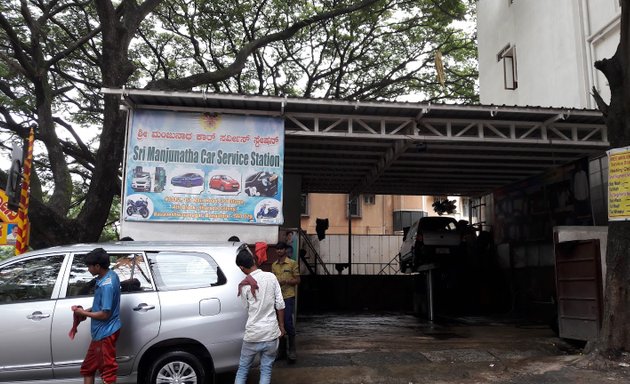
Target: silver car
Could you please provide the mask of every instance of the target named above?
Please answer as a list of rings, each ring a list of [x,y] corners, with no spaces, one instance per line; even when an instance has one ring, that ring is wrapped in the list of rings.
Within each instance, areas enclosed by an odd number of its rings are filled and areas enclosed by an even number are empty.
[[[141,172],[133,177],[132,182],[132,189],[135,191],[140,191],[151,192],[151,178],[149,172]]]
[[[83,261],[87,252],[98,247],[105,248],[111,257],[111,268],[119,275],[121,282],[121,318],[123,326],[117,345],[118,383],[207,383],[216,373],[234,370],[237,366],[247,314],[237,297],[237,288],[244,275],[235,264],[236,253],[247,245],[239,243],[169,243],[128,241],[108,244],[85,244],[57,247],[32,252],[0,262],[0,269],[0,382],[39,383],[45,382],[58,383],[82,382],[79,370],[91,339],[89,319],[79,325],[76,337],[72,341],[68,335],[73,323],[72,305],[92,306],[94,280]]]

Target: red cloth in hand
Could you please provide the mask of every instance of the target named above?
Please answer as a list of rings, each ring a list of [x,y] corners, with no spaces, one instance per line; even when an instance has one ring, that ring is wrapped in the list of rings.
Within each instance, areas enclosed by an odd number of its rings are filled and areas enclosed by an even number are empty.
[[[254,278],[249,275],[248,275],[239,283],[238,288],[238,293],[237,297],[241,295],[241,290],[243,286],[248,285],[251,287],[251,291],[254,298],[255,300],[256,298],[256,291],[259,288],[257,282]]]
[[[257,265],[259,266],[263,264],[263,263],[267,261],[267,250],[268,246],[266,242],[256,242],[255,245],[255,253],[257,261]]]
[[[71,340],[73,340],[78,330],[78,326],[82,321],[86,320],[86,316],[81,315],[75,312],[75,310],[79,308],[83,308],[84,307],[80,306],[73,305],[71,308],[73,312],[73,324],[71,329],[68,334]]]

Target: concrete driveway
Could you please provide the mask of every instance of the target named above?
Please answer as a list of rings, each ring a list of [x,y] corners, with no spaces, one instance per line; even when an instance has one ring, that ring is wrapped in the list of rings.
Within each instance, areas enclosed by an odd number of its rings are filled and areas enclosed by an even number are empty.
[[[381,314],[345,314],[301,315],[298,320],[298,362],[292,366],[281,360],[275,364],[272,379],[273,384],[326,383],[399,383],[403,384],[422,383],[537,383],[630,383],[630,368],[624,362],[604,371],[580,368],[581,355],[579,349],[557,338],[547,326],[525,322],[503,321],[471,317],[451,319],[447,322],[430,323],[410,315],[389,313]],[[217,377],[219,384],[233,383],[234,374]],[[258,383],[258,372],[255,368],[250,374],[249,383]]]

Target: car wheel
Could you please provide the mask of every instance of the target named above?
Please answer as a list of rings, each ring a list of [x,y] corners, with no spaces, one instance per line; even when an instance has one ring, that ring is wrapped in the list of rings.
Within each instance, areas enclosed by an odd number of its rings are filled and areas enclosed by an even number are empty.
[[[221,184],[220,189],[223,193],[225,191],[225,187],[222,185]]]
[[[159,357],[151,366],[148,384],[163,384],[170,383],[193,384],[199,384],[206,383],[206,375],[203,366],[197,357],[190,353],[185,351],[171,351]]]

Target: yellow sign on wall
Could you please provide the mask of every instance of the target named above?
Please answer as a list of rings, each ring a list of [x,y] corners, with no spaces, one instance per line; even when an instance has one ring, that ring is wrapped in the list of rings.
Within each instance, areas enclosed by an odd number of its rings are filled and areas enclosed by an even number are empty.
[[[17,233],[18,227],[18,214],[7,207],[8,197],[3,190],[0,189],[0,245],[14,245]]]
[[[630,220],[630,147],[611,149],[607,152],[609,161],[608,192],[608,215],[609,221]]]

